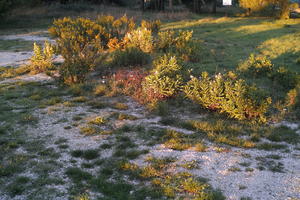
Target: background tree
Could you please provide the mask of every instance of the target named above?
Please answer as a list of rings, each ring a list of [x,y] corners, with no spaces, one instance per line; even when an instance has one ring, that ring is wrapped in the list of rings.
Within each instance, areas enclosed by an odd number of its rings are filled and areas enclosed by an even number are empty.
[[[297,8],[299,4],[295,3],[291,3],[290,0],[239,0],[239,3],[240,7],[245,9],[246,11],[246,15],[250,15],[254,13],[257,13],[261,12],[261,13],[267,9],[265,8],[273,8],[271,13],[270,14],[281,19],[285,19],[289,18],[290,12],[293,8]],[[278,11],[276,12],[275,8],[278,8]]]

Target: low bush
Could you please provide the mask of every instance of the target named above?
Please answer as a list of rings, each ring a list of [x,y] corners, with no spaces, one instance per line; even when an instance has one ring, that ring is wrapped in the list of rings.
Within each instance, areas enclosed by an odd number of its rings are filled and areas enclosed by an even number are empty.
[[[159,20],[154,20],[150,21],[142,20],[141,23],[141,27],[144,28],[145,28],[152,31],[155,34],[157,34],[159,30],[161,25],[161,21]]]
[[[122,50],[120,49],[113,52],[111,58],[109,65],[113,67],[118,67],[123,66],[121,67],[137,66],[141,66],[149,63],[151,58],[149,54],[145,53],[139,49],[135,47],[129,47]]]
[[[138,28],[138,29],[128,32],[124,38],[124,43],[125,43],[127,47],[133,47],[138,48],[142,51],[146,53],[150,53],[153,52],[154,48],[154,38],[152,35],[152,31],[145,28]]]
[[[244,73],[244,74],[256,77],[265,77],[269,75],[274,69],[274,65],[272,63],[270,59],[269,59],[265,56],[256,56],[253,54],[251,54],[247,61],[243,63],[238,66],[238,70]]]
[[[123,17],[116,19],[113,16],[109,15],[102,15],[104,16],[99,16],[97,20],[96,19],[96,23],[105,28],[108,33],[109,33],[110,37],[110,38],[114,38],[121,39],[129,32],[133,31],[135,29],[136,25],[132,17],[129,19],[125,14]]]
[[[182,67],[178,62],[176,56],[169,55],[165,55],[154,61],[154,68],[150,73],[145,79],[142,84],[143,89],[143,93],[152,99],[153,103],[157,102],[157,101],[173,97],[178,93],[179,93],[182,87],[183,83],[183,71]]]
[[[34,55],[30,58],[30,63],[31,73],[35,73],[33,74],[44,72],[50,69],[53,69],[54,65],[53,64],[54,48],[49,42],[45,41],[43,49],[38,44],[34,43],[34,52],[33,50]]]
[[[0,0],[0,17],[6,16],[5,15],[9,10],[12,4],[11,0]]]
[[[174,31],[165,31],[163,32],[159,32],[158,34],[157,45],[156,45],[158,50],[167,53],[171,53],[175,54],[179,57],[186,61],[196,62],[199,61],[200,57],[201,49],[201,45],[200,41],[194,40],[193,37],[193,31],[180,31],[177,33]]]
[[[281,87],[287,91],[295,88],[298,86],[300,86],[300,76],[299,74],[295,72],[291,72],[291,71],[283,67],[281,67],[276,70],[273,71],[270,75],[271,80]]]
[[[209,76],[208,72],[203,72],[200,79],[192,78],[187,84],[184,89],[184,91],[187,97],[199,104],[205,108],[222,113],[227,113],[229,117],[234,118],[239,120],[243,120],[247,119],[262,122],[266,122],[265,112],[267,112],[268,108],[271,103],[271,98],[267,98],[263,96],[259,96],[259,90],[253,87],[248,86],[243,80],[234,80],[228,79],[224,77],[220,74],[215,76],[214,78]]]
[[[147,74],[145,71],[138,69],[134,69],[130,70],[118,70],[110,79],[109,83],[111,92],[110,94],[111,96],[119,93],[131,96],[135,99],[140,102],[143,100],[142,87],[142,83],[144,79]]]
[[[97,63],[103,60],[104,54],[104,48],[109,40],[109,35],[106,31],[104,27],[88,19],[80,18],[73,19],[69,18],[64,18],[62,19],[55,20],[53,26],[49,30],[51,36],[55,37],[59,52],[65,60],[63,64],[60,68],[60,75],[62,80],[66,83],[71,83],[82,82],[85,80],[87,73],[93,69]]]

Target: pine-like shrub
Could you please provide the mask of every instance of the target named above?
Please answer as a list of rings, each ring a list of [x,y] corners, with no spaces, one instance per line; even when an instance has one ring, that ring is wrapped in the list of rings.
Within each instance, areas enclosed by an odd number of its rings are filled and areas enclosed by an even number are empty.
[[[12,4],[12,1],[10,0],[0,0],[0,17],[3,17],[9,10]]]
[[[246,74],[247,75],[257,77],[265,77],[269,75],[274,69],[274,65],[272,63],[270,59],[269,59],[265,56],[256,56],[253,54],[251,54],[247,61],[239,65],[238,70]]]
[[[273,71],[270,76],[271,80],[275,82],[278,85],[282,87],[283,87],[283,89],[287,90],[287,91],[295,88],[298,86],[300,86],[300,76],[299,74],[295,72],[291,72],[291,71],[283,67],[279,67],[278,69]]]
[[[82,82],[85,80],[87,73],[93,69],[95,65],[103,59],[104,51],[103,51],[109,40],[109,35],[106,31],[104,27],[88,19],[80,18],[73,19],[69,18],[62,18],[54,21],[53,26],[49,30],[51,36],[55,37],[59,52],[63,57],[65,61],[60,68],[60,77],[65,83],[69,83]]]
[[[228,79],[224,77],[220,74],[215,76],[214,78],[209,76],[208,72],[203,72],[200,79],[193,78],[188,82],[184,88],[184,91],[187,97],[199,104],[205,108],[215,111],[219,111],[221,113],[225,113],[229,115],[229,117],[234,118],[240,120],[250,119],[251,120],[256,120],[262,122],[266,122],[265,112],[267,112],[268,108],[271,103],[271,98],[265,98],[260,97],[256,99],[257,89],[249,86],[242,80],[236,80]]]
[[[108,15],[109,16],[102,15],[104,16],[99,16],[96,22],[98,24],[105,28],[108,33],[109,33],[111,38],[113,38],[122,39],[127,33],[132,31],[135,29],[136,25],[132,17],[130,19],[125,15],[122,17],[118,19],[116,19],[112,16]]]
[[[183,83],[182,66],[178,62],[176,56],[164,55],[156,60],[154,63],[154,67],[149,76],[147,76],[142,84],[143,88],[143,92],[148,96],[152,96],[154,102],[175,96],[181,89]]]
[[[156,44],[157,49],[161,51],[166,53],[167,52],[175,54],[180,58],[186,61],[196,62],[199,61],[201,52],[201,45],[200,41],[196,40],[193,39],[193,31],[179,31],[178,34],[174,31],[165,31],[163,32],[159,32],[158,34],[157,45]]]
[[[124,39],[124,43],[125,43],[127,47],[134,47],[138,48],[143,51],[143,52],[148,53],[152,52],[154,49],[154,38],[153,38],[151,30],[149,30],[145,28],[139,28],[137,29],[132,31],[126,34],[125,38]]]
[[[35,73],[33,74],[44,72],[48,70],[48,69],[52,69],[54,67],[53,63],[54,51],[54,47],[47,41],[45,41],[44,46],[43,48],[36,43],[34,43],[33,51],[34,55],[30,58],[30,65],[31,73]]]
[[[144,28],[145,28],[152,31],[152,33],[157,34],[159,30],[161,25],[161,21],[159,20],[153,20],[149,21],[143,20],[141,22],[141,27]]]
[[[150,55],[145,53],[139,49],[135,47],[129,47],[122,50],[120,49],[113,52],[112,53],[111,60],[109,64],[110,66],[114,67],[118,67],[123,66],[121,67],[137,66],[141,66],[149,63],[151,58]]]

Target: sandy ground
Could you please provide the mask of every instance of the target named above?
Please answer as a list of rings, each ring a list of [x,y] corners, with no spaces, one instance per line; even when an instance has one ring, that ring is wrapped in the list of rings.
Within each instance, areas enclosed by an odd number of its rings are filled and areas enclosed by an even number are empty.
[[[17,66],[21,65],[26,64],[28,63],[28,59],[32,56],[32,52],[0,52],[0,66]]]

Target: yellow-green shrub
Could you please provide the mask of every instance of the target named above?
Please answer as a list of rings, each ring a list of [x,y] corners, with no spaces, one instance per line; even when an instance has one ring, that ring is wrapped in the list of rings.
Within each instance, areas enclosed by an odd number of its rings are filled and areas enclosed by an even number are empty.
[[[199,104],[205,108],[212,110],[218,111],[221,113],[226,113],[232,118],[240,120],[250,119],[251,120],[256,120],[262,122],[266,122],[265,112],[267,112],[268,108],[271,103],[271,98],[257,98],[257,95],[255,96],[257,89],[253,87],[248,86],[243,80],[233,80],[225,78],[220,74],[215,76],[214,78],[210,77],[207,72],[203,72],[200,79],[193,78],[188,82],[184,88],[184,91],[187,97]]]
[[[66,18],[55,20],[52,27],[49,30],[51,35],[56,38],[57,48],[59,52],[65,60],[63,64],[60,68],[60,75],[62,80],[67,83],[83,82],[87,74],[98,62],[102,60],[103,56],[103,50],[107,44],[109,40],[109,35],[106,31],[104,27],[88,19],[83,18],[79,18],[73,19],[65,17]]]
[[[34,55],[30,58],[30,68],[32,73],[39,73],[44,72],[49,69],[51,69],[55,66],[53,65],[54,47],[47,41],[45,41],[43,49],[36,43],[34,43],[34,47],[33,51]]]
[[[286,90],[290,90],[300,86],[300,76],[297,72],[293,72],[289,70],[284,67],[280,67],[276,70],[273,70],[273,71],[270,75],[271,80],[281,87]]]
[[[143,52],[148,53],[152,52],[154,49],[154,38],[153,38],[151,30],[149,30],[145,28],[139,28],[137,29],[127,33],[124,39],[124,43],[125,43],[127,47],[134,47],[138,48],[143,51]]]
[[[109,64],[113,67],[120,66],[126,66],[124,67],[133,66],[141,66],[149,63],[151,58],[149,54],[145,53],[139,49],[135,47],[128,47],[123,50],[120,49],[113,52],[112,51],[111,60]]]
[[[98,24],[105,28],[108,33],[109,33],[111,38],[115,38],[122,39],[127,33],[132,31],[135,29],[136,25],[132,17],[129,19],[125,14],[123,17],[116,19],[113,16],[109,15],[108,16],[102,15],[104,16],[99,16],[96,22]]]
[[[165,52],[169,52],[175,54],[179,57],[186,61],[190,61],[195,62],[199,61],[200,57],[201,49],[201,45],[200,41],[196,40],[193,39],[193,31],[180,31],[177,33],[174,31],[166,31],[162,32],[159,32],[156,46],[158,50]]]
[[[269,59],[265,56],[256,56],[253,54],[251,54],[247,61],[239,65],[238,70],[245,73],[251,76],[260,77],[264,77],[268,75],[269,75],[269,73],[273,71],[274,67],[270,59]]]
[[[144,28],[145,28],[152,31],[154,33],[158,33],[159,30],[161,25],[161,21],[159,20],[153,20],[149,21],[143,20],[141,22],[141,27]]]
[[[178,93],[181,89],[183,83],[182,68],[178,62],[175,56],[168,55],[164,55],[156,60],[153,64],[154,64],[154,68],[150,73],[150,75],[146,76],[144,82],[142,83],[143,91],[147,96],[154,96],[150,99],[158,100],[172,97]]]

